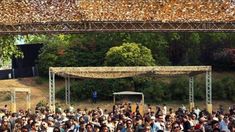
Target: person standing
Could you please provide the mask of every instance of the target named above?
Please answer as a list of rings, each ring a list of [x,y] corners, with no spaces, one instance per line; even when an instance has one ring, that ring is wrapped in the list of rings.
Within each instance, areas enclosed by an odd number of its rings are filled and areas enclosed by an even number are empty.
[[[191,130],[191,125],[188,119],[188,116],[186,114],[183,118],[183,131],[186,132],[191,131],[190,128]]]
[[[163,116],[164,115],[160,114],[156,116],[157,118],[156,125],[155,123],[156,127],[156,131],[162,130],[163,132],[165,130],[165,126]]]
[[[163,117],[163,118],[165,122],[165,118],[167,114],[167,108],[166,104],[163,104],[163,111],[162,109]]]
[[[8,112],[8,106],[6,105],[5,104],[3,110],[5,114]]]
[[[93,103],[96,103],[97,99],[97,91],[95,89],[92,93],[92,97]]]

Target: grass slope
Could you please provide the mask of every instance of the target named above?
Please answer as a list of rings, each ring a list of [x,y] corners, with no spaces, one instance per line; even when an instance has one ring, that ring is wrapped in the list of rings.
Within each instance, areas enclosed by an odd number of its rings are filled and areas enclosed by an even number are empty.
[[[48,103],[48,79],[46,78],[41,78],[35,77],[33,78],[12,79],[6,80],[0,80],[0,90],[1,88],[20,87],[27,87],[31,89],[31,94],[32,92],[31,99],[31,103],[33,107],[34,108],[37,103],[43,100]],[[100,101],[96,104],[91,103],[91,102],[92,101],[88,100],[87,101],[77,102],[73,102],[74,107],[78,107],[84,109],[84,108],[93,109],[99,106],[103,106],[101,107],[107,109],[111,110],[112,108],[112,101]],[[162,106],[163,103],[167,104],[169,109],[171,107],[175,109],[180,106],[185,105],[187,108],[188,104],[187,102],[174,101],[169,102],[162,102],[159,104],[153,102],[150,104],[154,106],[158,105]],[[213,72],[213,80],[216,79],[221,79],[225,77],[228,77],[235,78],[235,72]],[[25,101],[25,97],[26,97],[24,93],[17,93],[17,100],[16,98],[17,104],[17,109],[24,109],[26,106]],[[0,107],[2,107],[6,104],[10,104],[10,93],[2,92],[0,92]],[[213,109],[215,110],[219,108],[219,105],[223,105],[225,107],[226,111],[230,105],[235,104],[235,102],[229,101],[217,101],[213,100]],[[61,79],[56,81],[56,90],[58,90],[64,87],[64,80]],[[195,103],[195,104],[201,108],[206,108],[205,101],[200,101]],[[205,74],[204,74],[196,76],[198,82],[199,81],[204,81],[205,79]],[[66,107],[63,100],[57,100],[58,104],[59,104],[63,107]],[[163,79],[166,80],[167,82],[167,79]]]

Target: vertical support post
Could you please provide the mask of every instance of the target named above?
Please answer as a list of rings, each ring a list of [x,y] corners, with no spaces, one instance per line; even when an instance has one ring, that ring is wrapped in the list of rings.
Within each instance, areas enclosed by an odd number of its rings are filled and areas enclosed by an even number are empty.
[[[49,106],[51,111],[55,112],[55,74],[49,70]]]
[[[113,100],[114,106],[116,102],[115,98],[115,95],[114,93]]]
[[[142,94],[142,103],[144,107],[144,94]]]
[[[145,105],[144,101],[145,103],[144,98],[144,94],[142,94],[142,99],[143,103],[142,101],[143,106],[142,104],[143,108],[143,115],[145,112],[144,113],[145,109],[144,107]]]
[[[27,102],[27,110],[30,110],[31,108],[31,96],[30,98],[31,94],[30,92],[27,92],[26,100]]]
[[[67,106],[68,104],[68,80],[66,76],[65,78],[65,100]]]
[[[207,111],[210,113],[212,113],[212,82],[211,73],[212,75],[211,71],[207,71],[206,74],[206,99]]]
[[[51,98],[51,73],[49,69],[49,109],[51,110],[52,101]]]
[[[68,75],[68,105],[71,106],[71,97],[70,99],[71,95],[71,86],[70,77]]]
[[[11,112],[16,112],[16,93],[14,89],[12,89],[11,92]]]
[[[189,110],[192,111],[192,109],[194,106],[194,78],[195,77],[191,76],[189,78]]]
[[[52,76],[53,80],[53,85],[52,90],[53,88],[52,92],[53,90],[52,96],[53,94],[53,102],[52,100],[53,104],[53,112],[55,112],[55,74],[54,72]]]

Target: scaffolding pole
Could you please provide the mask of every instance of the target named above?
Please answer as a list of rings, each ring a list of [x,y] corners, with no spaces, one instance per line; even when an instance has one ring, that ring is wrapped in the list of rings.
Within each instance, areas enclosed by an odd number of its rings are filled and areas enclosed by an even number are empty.
[[[55,112],[55,74],[54,73],[49,71],[49,106],[51,111]]]
[[[71,85],[70,81],[70,77],[68,77],[68,105],[70,106],[71,105],[70,101],[71,103],[71,97],[70,99],[71,95],[71,87],[70,83]]]
[[[29,92],[27,92],[26,100],[27,102],[27,110],[30,110],[31,108],[31,93]]]
[[[207,111],[210,113],[212,113],[212,82],[211,73],[212,75],[211,71],[207,71],[206,74],[206,97]]]
[[[194,101],[194,78],[195,77],[191,76],[189,78],[189,108],[191,112],[193,107],[194,109],[194,104],[195,106]]]
[[[16,112],[16,94],[15,90],[11,90],[11,112]]]
[[[67,106],[68,104],[68,80],[66,76],[65,78],[65,100]]]
[[[70,77],[68,76],[69,77],[65,77],[65,93],[66,105],[70,106],[70,98],[71,94],[70,85]]]

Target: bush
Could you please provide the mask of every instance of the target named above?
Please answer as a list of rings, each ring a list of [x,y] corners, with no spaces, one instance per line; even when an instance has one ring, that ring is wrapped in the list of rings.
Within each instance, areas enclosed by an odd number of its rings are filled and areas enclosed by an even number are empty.
[[[109,79],[105,80],[101,79],[83,79],[85,80],[81,80],[71,81],[71,99],[77,101],[81,100],[90,99],[93,90],[96,90],[98,95],[98,99],[104,100],[111,99],[112,99],[113,95],[113,92],[127,90],[133,86],[131,83],[128,83],[130,79]],[[61,98],[65,99],[65,90],[64,88],[62,89],[56,93],[59,98]]]
[[[206,92],[205,85],[205,80],[203,77],[203,80],[198,80],[197,78],[194,82],[194,94],[195,100],[200,100],[198,101],[205,100],[206,99],[205,90]]]
[[[174,100],[181,100],[186,101],[188,98],[189,88],[188,84],[188,80],[182,77],[180,78],[175,79],[170,83],[169,88],[171,91],[171,96],[172,94],[171,99]]]
[[[164,88],[165,88],[163,83],[159,81],[157,81],[149,80],[150,84],[149,87],[145,88],[144,89],[143,91],[147,101],[148,99],[151,102],[159,102],[164,100],[162,99],[165,99],[164,95],[165,97],[164,90],[165,92]]]
[[[46,107],[47,106],[47,102],[43,100],[39,101],[36,105],[36,107]]]
[[[72,82],[71,91],[71,99],[76,101],[81,100],[90,99],[91,97],[92,90],[96,90],[98,94],[98,98],[101,100],[112,100],[113,92],[126,91],[130,90],[133,91],[139,91],[144,93],[146,102],[147,101],[153,102],[170,101],[174,100],[179,101],[188,101],[188,79],[175,79],[168,83],[162,81],[158,81],[151,79],[136,83],[136,80],[120,79],[115,80],[111,79],[109,80],[88,80]],[[212,86],[212,92],[213,100],[226,100],[224,99],[235,101],[235,88],[234,90],[235,82],[231,78],[225,79],[214,82]],[[205,87],[204,83],[195,83],[194,88],[194,96],[196,101],[201,100],[205,100],[206,97],[205,92]],[[64,99],[65,92],[64,88],[57,92],[57,97]]]
[[[35,78],[35,83],[39,85],[42,85],[43,83],[47,83],[48,81],[46,78],[42,77],[39,77]]]
[[[136,91],[143,92],[145,96],[145,100],[151,102],[155,102],[170,101],[174,100],[179,101],[188,101],[189,93],[189,83],[188,77],[178,77],[167,81],[161,80],[155,80],[154,78],[144,77],[133,77],[135,78],[115,79],[88,79],[72,81],[71,90],[71,99],[75,101],[91,99],[91,94],[93,90],[97,91],[99,100],[112,100],[113,96],[113,92],[126,91]],[[235,81],[231,78],[226,77],[221,80],[214,80],[212,86],[212,93],[213,99],[220,100],[228,99],[235,101],[235,88],[234,90],[235,85]],[[205,100],[206,97],[205,92],[205,83],[199,79],[195,78],[194,85],[194,94],[195,100]],[[57,97],[64,99],[65,92],[64,88],[57,92]]]
[[[229,77],[226,77],[221,80],[215,80],[213,83],[213,90],[212,88],[213,93],[212,96],[213,94],[213,99],[224,100],[224,99],[228,99],[234,101],[235,101],[235,83],[234,79],[233,79]]]

